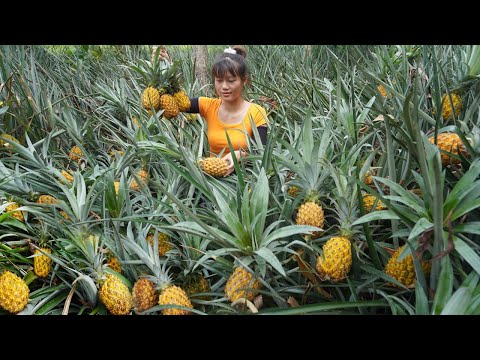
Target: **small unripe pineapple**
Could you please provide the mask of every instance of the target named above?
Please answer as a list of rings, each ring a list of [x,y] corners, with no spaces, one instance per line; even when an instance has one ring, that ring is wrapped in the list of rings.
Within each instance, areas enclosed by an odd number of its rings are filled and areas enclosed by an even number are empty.
[[[254,299],[258,291],[256,290],[261,287],[261,283],[258,279],[254,279],[251,273],[241,266],[237,267],[229,278],[225,287],[225,293],[227,298],[232,302],[234,302],[240,298],[244,298],[250,301]]]
[[[172,246],[168,239],[170,239],[168,235],[163,233],[158,233],[158,251],[160,256],[165,256],[166,252],[172,249]],[[154,234],[148,234],[146,238],[147,243],[151,246],[153,247],[155,239],[154,238]]]
[[[450,101],[450,97],[446,94],[442,96],[442,116],[445,121],[451,117],[452,117],[452,104]],[[458,94],[454,93],[450,93],[453,104],[453,106],[455,117],[458,117],[461,111],[463,105],[461,97]]]
[[[206,158],[200,159],[199,158],[198,163],[202,171],[214,177],[223,177],[226,175],[228,164],[225,160],[215,157]]]
[[[212,292],[208,281],[203,275],[199,274],[195,274],[188,277],[185,282],[183,286],[187,294],[190,296],[194,295],[198,293],[205,293]],[[195,299],[206,300],[210,300],[212,296],[206,295],[196,296]]]
[[[365,210],[367,213],[372,211],[373,205],[375,202],[377,198],[373,195],[365,194],[363,197],[363,203]],[[388,208],[383,204],[381,200],[379,199],[376,205],[375,210],[375,211],[384,210]]]
[[[71,149],[68,156],[73,161],[77,161],[82,160],[83,156],[84,158],[84,154],[78,145],[71,148]]]
[[[367,185],[371,185],[373,184],[373,180],[372,176],[375,176],[376,174],[374,170],[373,169],[369,169],[365,174],[363,183]]]
[[[318,204],[312,201],[310,201],[301,205],[297,213],[296,220],[296,225],[308,225],[322,228],[324,225],[324,212],[322,207]],[[316,238],[320,236],[321,232],[317,231],[312,234],[312,238]]]
[[[178,105],[173,96],[168,94],[165,94],[160,97],[160,109],[164,109],[163,116],[168,119],[174,118],[178,115],[180,111]]]
[[[119,191],[120,187],[120,181],[115,181],[114,184],[116,196],[118,196]]]
[[[146,278],[139,278],[135,283],[132,290],[133,296],[133,301],[134,307],[136,311],[141,312],[151,308],[157,304],[159,297],[156,293],[154,283]]]
[[[158,304],[161,305],[176,305],[185,307],[190,308],[194,308],[186,292],[182,288],[175,285],[170,285],[160,293]],[[161,311],[163,315],[187,315],[191,313],[187,310],[180,309],[176,308],[168,308],[166,309],[162,309]]]
[[[318,255],[316,267],[322,278],[336,282],[345,279],[350,270],[352,263],[351,242],[345,237],[340,236],[338,237],[333,237],[326,242],[322,249],[323,249],[324,257]]]
[[[395,251],[387,263],[385,269],[386,274],[400,282],[406,286],[409,286],[415,283],[416,277],[416,273],[414,264],[412,254],[410,254],[402,259],[401,261],[397,261],[400,255],[406,245],[403,245]],[[422,270],[426,274],[430,273],[431,265],[429,262],[425,261],[421,261]],[[395,283],[391,285],[396,286]]]
[[[51,254],[51,249],[43,247],[35,250],[33,254],[38,255],[34,257],[34,273],[39,277],[43,278],[47,277],[50,271],[51,265],[51,258],[45,255],[44,254],[44,253],[49,254]]]
[[[384,85],[378,85],[377,88],[380,93],[381,94],[383,98],[386,98],[387,97],[387,93],[383,86]]]
[[[459,150],[465,156],[468,154],[463,143],[459,136],[455,133],[448,132],[444,133],[438,134],[437,141],[437,145],[439,149],[457,155],[459,154]],[[440,155],[442,164],[445,166],[452,164],[460,164],[460,160],[450,156],[448,154],[441,152]],[[429,142],[433,144],[435,140],[434,137],[429,137]]]
[[[106,274],[106,278],[101,286],[99,291],[99,295],[100,299],[110,313],[114,315],[125,315],[129,313],[133,306],[133,299],[131,294],[127,286],[116,276],[112,274]]]
[[[181,90],[177,92],[173,95],[173,96],[178,105],[179,111],[182,112],[186,111],[190,109],[191,103],[189,98],[185,91]]]
[[[287,191],[288,195],[292,197],[296,197],[301,190],[299,187],[295,186],[290,186]]]
[[[29,289],[25,281],[15,274],[9,271],[5,271],[0,277],[0,306],[11,313],[16,314],[24,309],[28,302],[29,296]]]
[[[36,203],[39,204],[44,204],[53,205],[59,202],[58,201],[55,197],[54,197],[50,195],[41,195],[38,199]]]
[[[21,206],[15,202],[6,207],[5,212],[15,211],[9,215],[22,222],[26,221],[25,220],[24,218],[25,214],[25,211],[22,211],[16,210]]]
[[[18,144],[20,144],[20,141],[13,136],[8,134],[2,133],[0,135],[0,147],[10,148],[14,147],[11,144],[1,138],[2,137]]]
[[[142,98],[142,105],[145,109],[149,109],[149,110],[153,107],[156,111],[161,108],[160,107],[160,95],[157,89],[152,87],[148,87],[143,91]]]

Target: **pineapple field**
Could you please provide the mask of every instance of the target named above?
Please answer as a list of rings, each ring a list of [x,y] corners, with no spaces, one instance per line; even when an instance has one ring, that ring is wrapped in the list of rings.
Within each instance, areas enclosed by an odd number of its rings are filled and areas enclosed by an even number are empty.
[[[225,177],[227,162],[210,156],[206,124],[201,115],[185,113],[192,97],[213,96],[213,84],[199,82],[192,45],[167,45],[171,63],[152,57],[152,46],[24,46],[0,46],[0,315],[298,315],[302,314],[389,315],[479,315],[480,307],[480,46],[442,45],[336,45],[247,45],[247,62],[253,78],[244,95],[247,100],[265,108],[268,116],[268,139],[264,146],[256,129],[248,140],[248,155],[234,162],[235,172]],[[208,66],[226,46],[208,45]]]

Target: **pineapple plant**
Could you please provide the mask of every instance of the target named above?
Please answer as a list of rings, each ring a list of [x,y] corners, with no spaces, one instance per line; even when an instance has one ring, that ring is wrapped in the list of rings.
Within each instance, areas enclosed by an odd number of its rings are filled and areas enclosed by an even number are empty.
[[[441,160],[443,165],[446,166],[451,164],[456,165],[460,164],[460,160],[455,157],[450,156],[451,153],[458,156],[460,152],[466,157],[467,153],[465,147],[460,137],[456,133],[448,132],[438,134],[437,139],[437,146],[441,152]],[[433,144],[435,143],[435,138],[430,136],[429,142]]]
[[[12,144],[10,142],[12,142],[19,144],[20,144],[20,141],[13,136],[8,134],[2,133],[0,133],[0,148],[5,148],[10,149],[12,148]],[[5,139],[11,141],[9,142],[7,141],[3,140]]]
[[[115,191],[116,196],[118,196],[119,191],[120,187],[120,181],[114,181],[114,185]]]
[[[73,176],[70,172],[65,170],[61,170],[61,173],[63,177],[68,183],[73,184]]]
[[[400,260],[399,258],[407,245],[403,245],[396,250],[392,255],[388,261],[385,267],[385,273],[396,280],[408,287],[414,285],[416,278],[416,272],[413,260],[412,253]],[[431,268],[431,264],[427,261],[421,261],[421,265],[422,269],[425,274],[429,273]],[[393,287],[398,285],[392,283]]]
[[[24,280],[17,275],[7,270],[0,275],[0,306],[6,310],[11,313],[16,314],[23,310],[26,306],[28,302],[30,292],[28,287]]]
[[[377,86],[377,88],[382,97],[385,98],[387,97],[387,93],[383,86],[383,84],[382,86],[381,84]]]
[[[194,113],[184,113],[184,116],[187,121],[191,123],[196,122],[198,119],[198,115]]]
[[[210,157],[206,158],[202,158],[197,161],[202,171],[214,177],[225,177],[227,171],[228,163],[224,160],[220,158],[214,157]]]
[[[107,263],[108,267],[120,274],[122,273],[122,268],[121,264],[119,260],[113,253],[109,252],[107,254]]]
[[[287,194],[292,197],[296,197],[301,191],[301,189],[297,186],[293,185],[288,188]]]
[[[202,293],[207,293],[211,292],[210,284],[206,278],[200,273],[190,273],[186,278],[182,285],[183,289],[185,290],[189,297],[196,296],[194,298],[207,301],[211,299],[211,296],[207,295],[195,296],[197,294]]]
[[[113,274],[107,273],[100,283],[99,296],[100,299],[111,314],[116,315],[125,315],[129,313],[133,306],[133,298],[127,286],[120,278]]]
[[[186,292],[179,286],[173,284],[171,276],[166,268],[169,262],[169,258],[163,259],[163,265],[156,251],[152,251],[145,238],[144,247],[137,244],[132,236],[125,241],[126,248],[136,254],[146,267],[150,270],[153,275],[141,276],[155,285],[155,290],[159,292],[158,301],[158,305],[174,305],[178,307],[166,308],[161,309],[162,315],[186,315],[190,314],[188,308],[193,309],[193,306]],[[136,295],[137,299],[144,299],[153,297],[150,285],[137,288]],[[178,308],[179,305],[187,309]]]
[[[34,261],[34,271],[35,275],[41,278],[46,278],[50,272],[52,260],[49,256],[53,251],[47,246],[48,238],[48,225],[43,221],[40,222],[40,227],[37,232],[38,234],[38,246],[33,247]],[[47,199],[47,201],[53,201],[56,199],[52,197]],[[46,200],[40,197],[38,201]]]

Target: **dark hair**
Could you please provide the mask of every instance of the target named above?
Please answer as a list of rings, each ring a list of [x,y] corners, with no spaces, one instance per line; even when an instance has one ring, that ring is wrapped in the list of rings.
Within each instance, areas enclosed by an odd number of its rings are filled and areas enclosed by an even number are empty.
[[[247,67],[246,60],[247,53],[245,48],[240,45],[236,45],[231,48],[237,52],[235,53],[224,52],[217,57],[212,67],[212,80],[214,81],[215,77],[222,78],[229,73],[235,76],[239,76],[242,80],[248,82],[250,74]]]

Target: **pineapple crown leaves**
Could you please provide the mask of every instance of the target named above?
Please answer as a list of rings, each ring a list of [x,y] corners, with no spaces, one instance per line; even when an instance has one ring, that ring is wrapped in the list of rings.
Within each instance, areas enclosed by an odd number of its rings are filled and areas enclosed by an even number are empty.
[[[140,76],[141,81],[146,87],[150,86],[158,88],[164,84],[166,84],[167,74],[170,71],[171,67],[168,63],[164,61],[160,61],[156,59],[152,62],[147,60],[141,59],[137,61],[137,64],[131,62],[125,67],[131,70]]]

